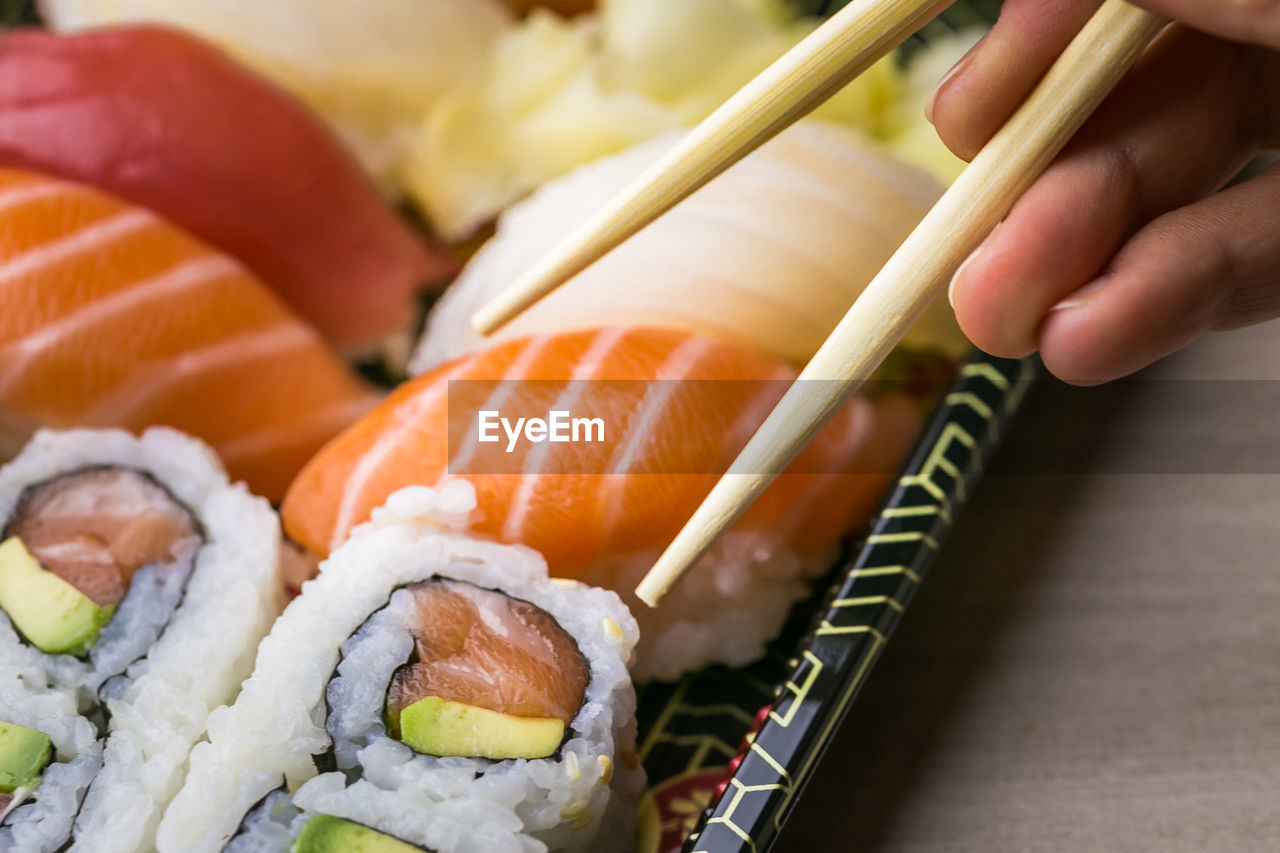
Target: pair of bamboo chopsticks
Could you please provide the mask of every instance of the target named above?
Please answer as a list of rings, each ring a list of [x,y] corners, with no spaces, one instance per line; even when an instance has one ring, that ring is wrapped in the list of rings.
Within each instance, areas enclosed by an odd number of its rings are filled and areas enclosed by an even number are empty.
[[[1106,0],[1011,119],[994,136],[872,280],[734,462],[639,585],[636,595],[653,607],[786,467],[878,366],[959,267],[1056,156],[1168,20],[1118,0]],[[950,0],[854,0],[746,86],[695,129],[680,144],[472,320],[478,331],[488,334],[595,261],[837,91],[948,5]]]

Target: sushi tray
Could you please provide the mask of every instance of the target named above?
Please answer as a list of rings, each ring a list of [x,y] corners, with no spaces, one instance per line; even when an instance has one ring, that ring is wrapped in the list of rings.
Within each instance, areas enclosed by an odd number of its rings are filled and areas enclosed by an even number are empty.
[[[823,582],[825,591],[794,608],[787,626],[762,661],[740,670],[716,667],[688,676],[676,684],[651,684],[640,692],[640,752],[650,784],[641,805],[641,850],[722,853],[769,850],[841,720],[856,697],[918,587],[925,580],[940,547],[1019,406],[1036,370],[1035,362],[996,359],[978,354],[964,364],[863,536],[849,542],[847,552]]]
[[[926,308],[895,350],[654,608],[634,591],[858,295],[964,167],[922,117],[931,88],[992,22],[998,2],[959,2],[841,91],[488,338],[469,319],[664,154],[695,124],[843,4],[818,0],[157,0],[0,0],[0,698],[0,851],[7,853],[588,853],[762,853],[773,846],[1014,416],[1037,367],[973,352],[945,301]]]

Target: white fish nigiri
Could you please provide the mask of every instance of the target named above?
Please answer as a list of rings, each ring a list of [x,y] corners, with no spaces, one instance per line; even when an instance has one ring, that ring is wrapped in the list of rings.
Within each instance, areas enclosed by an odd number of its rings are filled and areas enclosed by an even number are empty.
[[[801,365],[811,356],[852,302],[937,198],[942,188],[923,171],[899,162],[852,129],[806,120],[784,132],[501,330],[496,339],[614,325],[652,325],[687,329],[764,352]],[[468,318],[669,149],[680,136],[671,133],[591,164],[547,185],[500,217],[496,235],[481,249],[434,310],[411,367],[417,373],[482,346],[482,339],[471,330]],[[905,339],[906,346],[959,357],[968,347],[945,301],[932,307]]]

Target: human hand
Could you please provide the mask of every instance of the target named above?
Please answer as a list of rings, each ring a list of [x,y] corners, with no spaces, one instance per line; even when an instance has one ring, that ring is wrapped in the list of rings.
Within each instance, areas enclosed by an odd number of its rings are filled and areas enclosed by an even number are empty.
[[[1280,4],[1272,0],[1135,0],[1135,4],[1179,20],[1164,32],[1057,159],[1016,204],[1006,219],[956,273],[949,292],[960,326],[977,346],[997,356],[1021,357],[1038,349],[1048,369],[1064,380],[1085,385],[1121,377],[1175,351],[1206,331],[1235,328],[1280,316],[1280,163],[1236,186],[1220,189],[1255,153],[1280,147]],[[945,143],[960,156],[970,159],[1021,103],[1037,81],[1102,0],[1005,0],[1000,19],[988,35],[943,79],[927,112]]]

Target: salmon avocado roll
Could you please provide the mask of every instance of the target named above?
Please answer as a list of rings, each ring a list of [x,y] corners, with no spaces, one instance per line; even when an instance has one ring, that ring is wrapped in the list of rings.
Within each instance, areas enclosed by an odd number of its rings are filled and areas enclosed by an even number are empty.
[[[171,430],[156,428],[139,439],[118,431],[39,432],[22,454],[0,472],[0,836],[0,849],[17,853],[150,850],[163,809],[181,784],[186,758],[212,708],[231,700],[251,661],[253,651],[281,607],[279,529],[269,504],[230,484],[215,457],[203,444]]]
[[[462,480],[438,490],[417,486],[400,491],[322,565],[319,577],[306,583],[260,647],[255,670],[235,704],[213,713],[209,741],[193,750],[187,782],[166,814],[157,838],[160,853],[320,853],[337,850],[521,853],[551,850],[627,850],[632,845],[631,799],[643,781],[633,755],[635,695],[627,669],[637,638],[636,623],[615,593],[548,578],[543,558],[529,548],[499,544],[462,532],[476,504],[474,487]]]

